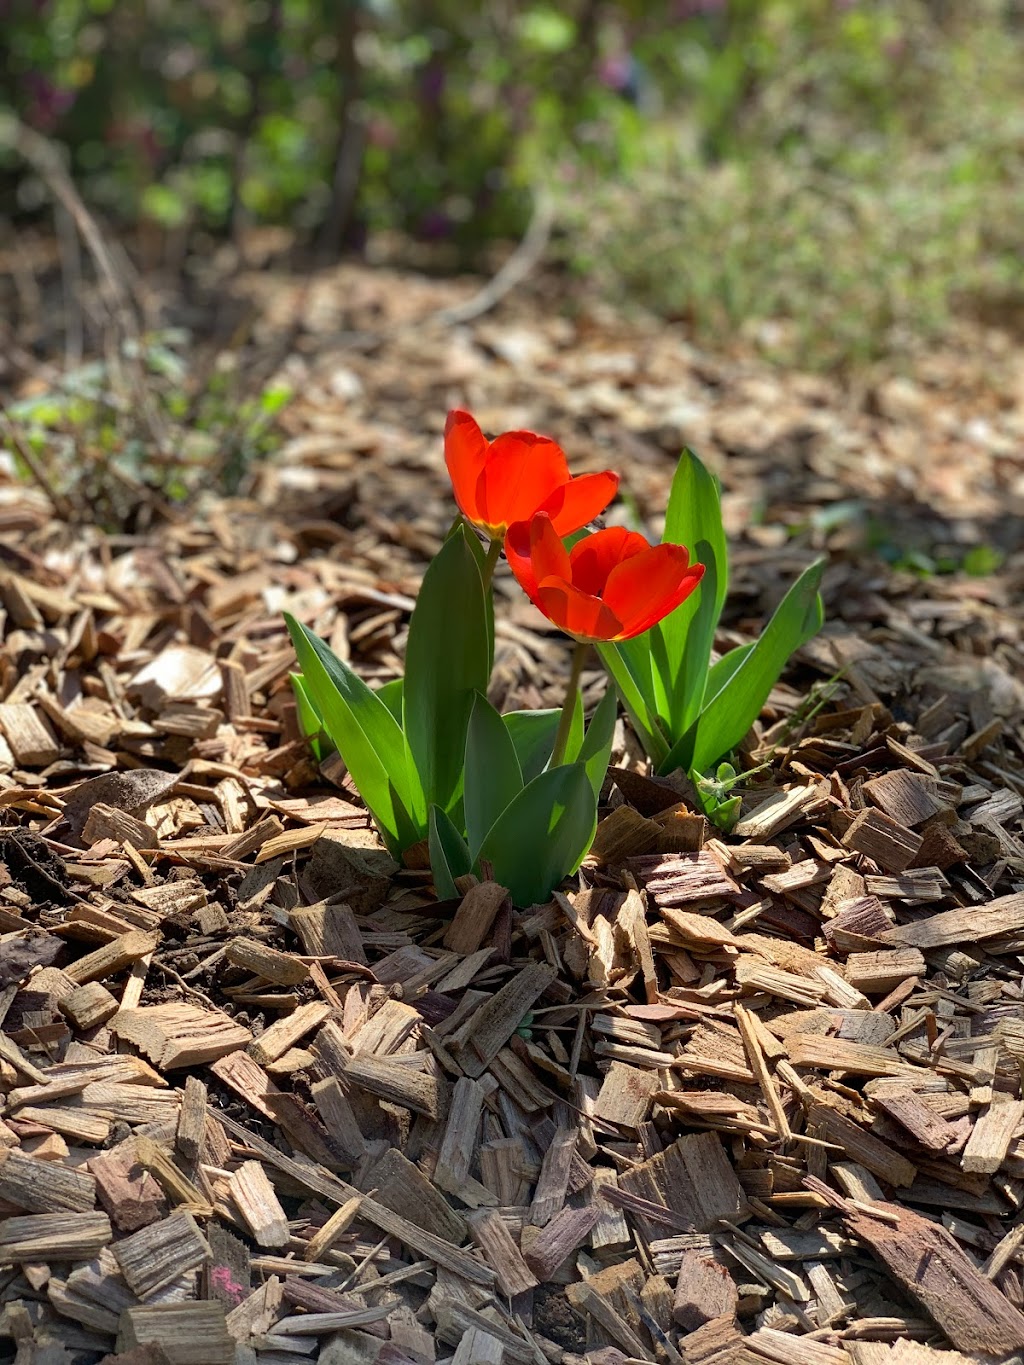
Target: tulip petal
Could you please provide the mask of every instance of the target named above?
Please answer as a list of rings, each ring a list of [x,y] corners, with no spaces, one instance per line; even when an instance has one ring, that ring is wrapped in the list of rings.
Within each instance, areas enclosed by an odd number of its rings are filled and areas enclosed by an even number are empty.
[[[558,536],[566,537],[586,525],[605,510],[616,494],[620,476],[610,471],[602,471],[573,478],[555,490],[537,510],[545,511],[550,515]]]
[[[649,544],[644,537],[623,527],[609,527],[584,538],[575,545],[570,553],[571,570],[571,581],[584,592],[602,596],[610,574],[622,561],[649,549]]]
[[[598,598],[583,592],[572,584],[560,579],[550,578],[538,584],[536,604],[551,621],[567,633],[580,640],[605,641],[618,638],[623,628],[622,624],[611,610]]]
[[[528,521],[519,521],[510,526],[505,537],[505,555],[514,575],[531,600],[538,606],[537,587],[542,579],[551,577],[568,580],[570,576],[569,556],[546,514],[539,514]]]
[[[489,444],[476,420],[465,410],[453,409],[448,414],[444,436],[445,460],[457,504],[466,517],[475,522],[479,520],[476,494],[477,484],[487,458]]]
[[[623,623],[622,639],[630,638],[643,632],[674,610],[696,587],[704,573],[704,566],[699,564],[690,565],[687,548],[670,544],[661,544],[634,555],[613,569],[609,575],[604,595],[607,604]]]
[[[560,447],[548,438],[524,431],[501,434],[492,442],[482,469],[478,476],[474,495],[480,524],[503,529],[514,522],[530,518],[550,495],[570,478],[566,457]]]

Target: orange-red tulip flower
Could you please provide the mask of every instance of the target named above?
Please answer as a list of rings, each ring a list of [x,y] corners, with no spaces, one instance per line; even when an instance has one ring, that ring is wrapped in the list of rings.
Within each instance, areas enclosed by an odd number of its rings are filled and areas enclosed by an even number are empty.
[[[642,535],[619,527],[606,528],[581,540],[567,552],[551,517],[543,512],[509,527],[504,549],[513,573],[534,604],[556,625],[579,641],[599,642],[628,639],[641,634],[678,607],[700,582],[705,566],[690,563],[687,548],[672,544],[651,545]]]
[[[494,540],[500,540],[511,523],[528,519],[539,509],[549,514],[557,534],[564,537],[586,525],[604,510],[616,494],[619,476],[608,471],[571,478],[563,450],[551,439],[526,431],[507,432],[489,442],[470,413],[456,409],[449,413],[445,430],[445,458],[458,506],[466,518]]]

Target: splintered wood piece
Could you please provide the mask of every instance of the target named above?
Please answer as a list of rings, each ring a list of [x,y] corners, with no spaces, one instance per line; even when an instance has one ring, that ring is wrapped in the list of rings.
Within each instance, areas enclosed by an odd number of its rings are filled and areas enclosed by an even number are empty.
[[[867,808],[858,813],[840,840],[844,848],[866,855],[888,872],[902,872],[914,861],[923,843],[923,837],[880,810]]]
[[[544,1154],[539,1177],[530,1211],[530,1222],[535,1226],[543,1227],[563,1206],[566,1199],[571,1168],[578,1138],[578,1129],[559,1128],[555,1133]]]
[[[118,1011],[119,1001],[98,981],[93,981],[77,988],[59,1002],[58,1006],[60,1010],[71,1022],[78,1032],[84,1032],[105,1023]]]
[[[470,1177],[470,1169],[477,1150],[481,1119],[485,1098],[495,1085],[460,1076],[454,1088],[448,1112],[448,1117],[433,1175],[434,1184],[448,1193],[462,1197],[463,1202],[471,1202],[465,1197],[470,1194],[475,1205],[497,1202],[488,1190]]]
[[[493,1271],[442,1238],[429,1233],[374,1199],[367,1196],[363,1201],[361,1217],[389,1235],[394,1236],[413,1250],[471,1283],[488,1286],[493,1283]],[[228,1131],[241,1140],[266,1164],[278,1169],[308,1189],[340,1204],[359,1195],[359,1191],[332,1176],[314,1162],[291,1159],[224,1113],[220,1120]]]
[[[572,1253],[578,1249],[593,1233],[602,1215],[598,1208],[592,1206],[579,1209],[565,1207],[540,1230],[524,1229],[524,1239],[529,1231],[532,1237],[525,1256],[526,1263],[542,1284],[549,1281]]]
[[[176,1131],[176,1146],[186,1161],[195,1162],[199,1160],[206,1128],[207,1101],[208,1093],[205,1084],[192,1075],[186,1077]]]
[[[689,1333],[718,1317],[735,1315],[738,1303],[738,1292],[734,1281],[726,1268],[713,1259],[693,1250],[684,1250],[681,1259],[672,1311],[673,1321]]]
[[[509,896],[507,889],[493,882],[484,881],[473,886],[465,895],[443,939],[444,948],[464,956],[474,953],[481,945],[491,930],[497,915]]]
[[[333,1012],[327,1003],[313,1001],[296,1009],[273,1024],[248,1046],[248,1052],[260,1066],[267,1066],[281,1057],[303,1037],[322,1024]]]
[[[91,1114],[82,1109],[61,1108],[56,1106],[40,1107],[26,1106],[18,1110],[18,1121],[44,1126],[76,1143],[100,1145],[106,1141],[110,1134],[112,1123],[104,1117]]]
[[[895,769],[863,783],[863,794],[876,806],[900,825],[915,826],[948,809],[938,794],[938,783],[934,777],[904,769]]]
[[[132,1140],[137,1161],[156,1178],[172,1202],[181,1205],[184,1210],[206,1218],[211,1215],[212,1209],[200,1190],[180,1171],[169,1155],[150,1138],[140,1135]]]
[[[826,805],[828,800],[827,787],[823,790],[816,785],[789,788],[774,793],[744,815],[734,828],[733,832],[737,837],[758,842],[766,841],[790,826],[803,816],[812,814]]]
[[[807,1034],[793,1034],[786,1043],[790,1061],[793,1066],[869,1076],[900,1076],[920,1074],[921,1068],[907,1063],[894,1052],[888,1049],[854,1042],[839,1038]]]
[[[791,1135],[791,1129],[778,1090],[770,1073],[752,1013],[739,1004],[734,1004],[733,1009],[738,1028],[742,1038],[749,1066],[757,1081],[771,1113],[776,1130],[781,1138],[788,1140]]]
[[[492,1209],[480,1209],[467,1215],[467,1221],[474,1241],[481,1250],[485,1259],[495,1272],[498,1287],[510,1297],[536,1287],[539,1281],[524,1259],[499,1213]]]
[[[159,847],[159,839],[155,830],[143,820],[137,818],[122,810],[100,802],[91,807],[82,831],[82,839],[89,848],[109,838],[119,845],[130,844],[137,850],[143,848],[152,849]]]
[[[376,1190],[376,1201],[433,1235],[455,1244],[461,1243],[466,1237],[466,1222],[448,1203],[417,1166],[396,1149],[392,1147],[367,1174],[366,1179]]]
[[[309,968],[296,957],[247,938],[237,936],[226,945],[225,952],[228,961],[271,983],[284,986],[298,985],[309,977]]]
[[[702,848],[699,852],[637,857],[629,861],[631,867],[661,908],[675,908],[701,901],[722,897],[731,899],[740,893],[739,885],[710,850]]]
[[[9,702],[0,704],[0,734],[5,736],[16,765],[21,768],[44,768],[55,762],[60,756],[60,746],[49,724],[34,706],[26,703]]]
[[[939,913],[918,922],[887,929],[877,937],[887,945],[919,948],[925,951],[954,944],[966,944],[1020,931],[1024,926],[1024,892],[1016,892],[979,905],[973,905]]]
[[[492,996],[487,999],[452,1039],[452,1048],[464,1072],[472,1078],[479,1078],[521,1023],[524,1016],[542,993],[555,979],[557,972],[548,963],[531,963],[524,967]]]
[[[25,1155],[16,1148],[0,1146],[0,1200],[10,1208],[29,1213],[88,1212],[96,1206],[96,1185],[92,1175],[69,1166],[41,1161]]]
[[[976,1121],[962,1155],[961,1162],[962,1169],[967,1172],[994,1174],[1005,1159],[1012,1139],[1024,1116],[1024,1101],[1005,1101],[1001,1103],[992,1103]]]
[[[0,1263],[19,1263],[89,1261],[113,1240],[112,1224],[105,1213],[48,1213],[0,1220]]]
[[[921,1147],[934,1152],[944,1152],[956,1141],[957,1129],[929,1108],[918,1095],[911,1091],[881,1091],[872,1096],[872,1103],[902,1127]]]
[[[210,1257],[210,1248],[190,1213],[178,1211],[161,1221],[146,1227],[114,1244],[112,1250],[126,1282],[139,1299],[145,1300],[190,1271],[197,1269]]]
[[[295,907],[289,911],[289,923],[301,939],[305,953],[311,956],[336,958],[342,961],[365,964],[367,959],[355,917],[349,905],[320,902],[313,905]]]
[[[705,1232],[717,1228],[721,1221],[741,1222],[750,1216],[750,1206],[717,1133],[708,1132],[683,1137],[647,1161],[622,1173],[619,1178],[620,1192],[648,1201],[652,1208],[659,1206],[677,1216],[666,1221],[669,1226],[683,1226]],[[665,1222],[658,1226],[651,1217],[650,1223],[658,1227],[649,1240],[665,1236]],[[642,1214],[640,1221],[647,1226]]]
[[[1024,1349],[1024,1316],[974,1265],[947,1230],[903,1205],[881,1204],[882,1218],[846,1205],[842,1216],[852,1235],[874,1252],[903,1290],[918,1302],[957,1348],[968,1353],[1001,1357]]]
[[[64,969],[66,977],[78,985],[118,975],[123,970],[153,951],[162,939],[159,931],[131,930],[104,944],[93,952],[84,956]]]
[[[148,1305],[128,1308],[122,1313],[116,1345],[117,1352],[126,1353],[151,1345],[162,1350],[169,1365],[236,1365],[236,1343],[228,1331],[224,1304],[212,1300]]]
[[[647,1349],[642,1341],[607,1299],[603,1297],[588,1281],[568,1285],[564,1294],[574,1308],[592,1318],[631,1357],[642,1359],[649,1358]]]
[[[905,948],[851,953],[847,959],[844,970],[846,979],[851,985],[868,995],[888,993],[909,978],[920,977],[925,974],[926,966],[924,957],[918,948]]]
[[[107,1212],[116,1228],[121,1232],[133,1232],[165,1217],[167,1213],[167,1201],[161,1187],[150,1173],[120,1147],[90,1159],[89,1168],[95,1179],[99,1201]]]
[[[861,1165],[884,1182],[897,1187],[910,1186],[917,1173],[917,1168],[908,1160],[890,1149],[887,1145],[829,1106],[815,1103],[808,1108],[807,1119],[818,1137],[842,1148],[851,1160]]]
[[[328,1219],[310,1239],[303,1251],[303,1260],[309,1262],[319,1262],[325,1254],[348,1229],[356,1219],[363,1201],[361,1195],[348,1200],[332,1213]]]
[[[352,1108],[337,1079],[332,1076],[314,1084],[312,1090],[314,1104],[330,1136],[332,1144],[349,1167],[355,1167],[365,1154],[365,1141]]]
[[[252,1042],[251,1034],[220,1011],[208,1011],[187,1003],[176,1001],[164,1004],[120,1011],[111,1024],[111,1032],[137,1045],[162,1071],[208,1064]]]
[[[612,1061],[594,1105],[594,1116],[606,1122],[633,1129],[637,1128],[647,1117],[654,1094],[661,1088],[661,1082],[657,1071],[638,1068],[621,1062]]]
[[[440,1112],[441,1091],[436,1077],[398,1062],[383,1058],[355,1054],[345,1062],[344,1079],[352,1085],[390,1103],[406,1108],[435,1120]]]
[[[602,865],[619,866],[628,858],[644,854],[657,848],[662,832],[661,827],[654,821],[646,817],[631,805],[623,803],[599,821],[589,856],[595,862]]]
[[[630,1231],[622,1212],[602,1196],[603,1190],[618,1191],[618,1181],[615,1171],[608,1167],[595,1167],[593,1174],[593,1181],[589,1197],[593,1207],[598,1216],[590,1235],[590,1245],[596,1256],[621,1250],[630,1245]]]
[[[227,1182],[230,1193],[244,1221],[258,1245],[267,1248],[284,1247],[288,1244],[289,1232],[287,1216],[263,1167],[256,1161],[246,1161],[230,1175]]]
[[[502,1341],[496,1336],[479,1327],[471,1327],[463,1333],[455,1352],[450,1361],[450,1365],[501,1365],[505,1359],[505,1353]]]

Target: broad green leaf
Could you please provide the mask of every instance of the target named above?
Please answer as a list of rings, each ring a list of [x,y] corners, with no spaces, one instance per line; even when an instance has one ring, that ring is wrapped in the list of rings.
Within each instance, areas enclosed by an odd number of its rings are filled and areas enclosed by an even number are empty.
[[[303,685],[350,772],[357,789],[376,820],[390,852],[397,856],[424,836],[426,812],[415,772],[411,768],[403,734],[387,706],[310,630],[285,613],[286,621],[303,674]]]
[[[409,625],[403,702],[404,730],[427,803],[452,811],[461,794],[467,728],[476,692],[487,693],[489,648],[485,597],[477,557],[464,527],[457,529],[444,544],[427,569]]]
[[[376,689],[376,694],[387,707],[399,725],[402,723],[404,678],[396,678]]]
[[[487,557],[487,550],[482,542],[471,529],[466,528],[461,516],[449,532],[448,539],[461,527],[467,542],[475,556],[483,583]],[[485,609],[488,644],[488,657],[487,672],[488,680],[493,669],[494,651],[494,602],[493,593],[489,583],[485,589]]]
[[[727,652],[708,669],[704,699],[705,707],[726,686],[754,647],[756,642],[750,642]]]
[[[584,765],[594,793],[595,802],[599,800],[611,753],[617,711],[615,689],[609,686],[594,713],[579,751],[578,760]]]
[[[666,666],[670,675],[662,679],[669,702],[668,729],[673,737],[681,736],[697,716],[705,693],[705,681],[716,628],[728,590],[728,554],[721,514],[720,495],[717,481],[688,448],[682,454],[674,476],[667,511],[663,542],[685,545],[690,551],[691,561],[705,564],[705,573],[696,591],[660,624],[665,647],[665,660],[654,658],[660,672]]]
[[[480,850],[480,859],[490,861],[495,881],[509,888],[514,903],[522,907],[545,902],[562,879],[577,868],[591,846],[596,828],[596,799],[584,764],[578,763],[547,770],[531,781],[502,813],[488,833]]]
[[[823,609],[818,589],[824,569],[824,561],[820,559],[806,569],[788,591],[760,637],[749,650],[725,685],[709,701],[697,720],[670,753],[660,771],[671,771],[670,764],[704,772],[739,743],[756,719],[791,654],[817,632],[823,620]]]
[[[299,724],[303,734],[309,742],[311,751],[316,762],[320,763],[328,748],[333,748],[324,729],[322,720],[306,690],[301,673],[290,673],[289,677],[291,681],[296,699]]]
[[[515,748],[524,783],[529,783],[545,769],[550,758],[561,712],[557,709],[523,710],[506,713],[502,719]]]
[[[482,694],[477,694],[467,730],[464,797],[465,822],[471,859],[475,860],[483,840],[502,812],[523,789],[523,778],[513,740],[500,715]]]
[[[571,763],[577,760],[584,737],[584,717],[582,695],[578,687],[573,698],[569,732],[566,743],[565,751],[562,758],[563,763]]]
[[[435,805],[431,805],[428,816],[428,845],[431,868],[436,892],[439,898],[445,900],[456,898],[459,894],[454,878],[466,875],[471,869],[471,860],[466,842],[447,814]]]
[[[657,714],[643,694],[622,651],[620,643],[597,644],[596,650],[617,691],[625,709],[639,738],[652,762],[660,769],[668,754],[670,747],[664,736]]]

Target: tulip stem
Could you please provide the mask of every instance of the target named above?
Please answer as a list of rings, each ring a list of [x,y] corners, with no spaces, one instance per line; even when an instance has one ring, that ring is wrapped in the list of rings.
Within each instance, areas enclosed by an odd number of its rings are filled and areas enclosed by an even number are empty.
[[[576,698],[584,663],[590,648],[589,642],[577,641],[573,653],[569,680],[552,751],[549,768],[558,767],[563,761],[569,737]]]
[[[485,591],[490,587],[494,569],[500,557],[502,549],[502,541],[498,539],[492,539],[487,552],[482,572],[483,584]]]

